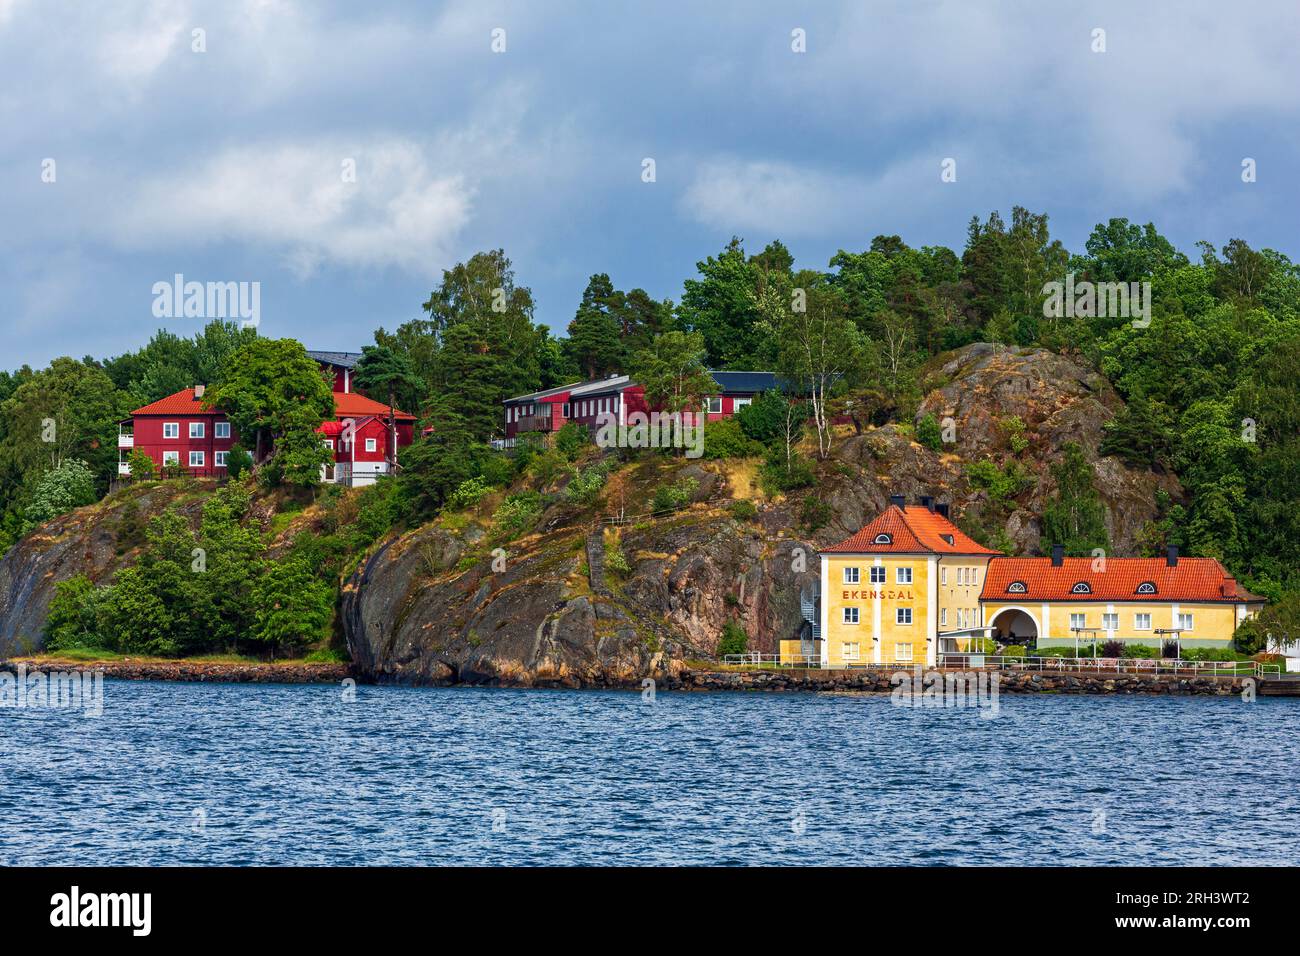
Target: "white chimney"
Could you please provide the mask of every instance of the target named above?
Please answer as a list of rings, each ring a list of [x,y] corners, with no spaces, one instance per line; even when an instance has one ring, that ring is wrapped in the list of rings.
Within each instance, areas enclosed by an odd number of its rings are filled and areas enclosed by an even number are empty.
[[[193,387],[194,399],[200,399],[204,396],[206,385],[196,385]]]

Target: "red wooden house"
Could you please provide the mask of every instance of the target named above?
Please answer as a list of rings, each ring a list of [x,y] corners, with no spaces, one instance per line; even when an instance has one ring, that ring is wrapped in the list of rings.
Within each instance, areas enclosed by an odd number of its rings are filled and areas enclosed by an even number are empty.
[[[599,426],[601,415],[614,413],[621,424],[626,424],[627,416],[635,412],[649,412],[643,388],[626,375],[615,375],[606,379],[582,382],[527,394],[505,400],[505,438],[508,445],[522,432],[557,432],[567,421],[577,421],[593,429]],[[706,400],[708,422],[730,417],[762,392],[776,387],[776,375],[771,372],[710,371],[719,392]]]
[[[147,453],[159,470],[168,465],[179,466],[184,473],[199,476],[225,476],[229,449],[239,437],[222,411],[203,407],[204,385],[184,389],[133,411],[130,418],[120,422],[118,475],[130,475],[127,456],[133,448]],[[334,464],[323,469],[322,480],[353,486],[369,484],[388,471],[388,406],[351,391],[351,359],[359,358],[359,353],[311,353],[334,382],[335,419],[322,424],[318,430],[334,454]],[[395,414],[398,449],[412,443],[415,417],[398,409]]]

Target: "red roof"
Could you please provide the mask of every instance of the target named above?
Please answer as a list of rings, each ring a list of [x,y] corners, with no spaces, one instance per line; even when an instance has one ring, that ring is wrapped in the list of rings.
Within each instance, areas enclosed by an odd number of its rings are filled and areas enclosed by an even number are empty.
[[[203,415],[218,415],[223,413],[215,409],[204,409],[200,399],[195,399],[193,387],[187,387],[152,403],[133,410],[130,415],[182,415],[186,416]]]
[[[1016,558],[1001,557],[990,560],[981,599],[987,601],[1170,601],[1255,603],[1265,600],[1242,589],[1214,558],[1179,558],[1175,567],[1168,566],[1165,558],[1106,558],[1103,570],[1093,570],[1093,558],[1064,558],[1061,567],[1053,567],[1050,558]]]
[[[357,418],[368,415],[387,418],[390,407],[353,392],[344,393],[334,392],[336,416],[340,418],[348,417]],[[394,410],[394,418],[401,420],[414,421],[415,416],[400,410]]]
[[[823,549],[820,553],[923,553],[996,555],[1001,553],[978,544],[954,525],[949,519],[922,505],[914,505],[909,509],[892,504],[883,513],[852,536],[833,546]]]
[[[132,411],[130,415],[182,415],[186,416],[223,414],[218,409],[204,409],[200,399],[195,399],[193,388],[188,387],[150,404]],[[336,418],[360,418],[366,416],[387,417],[389,407],[356,393],[334,393]],[[394,416],[399,420],[414,421],[414,416],[397,409]]]

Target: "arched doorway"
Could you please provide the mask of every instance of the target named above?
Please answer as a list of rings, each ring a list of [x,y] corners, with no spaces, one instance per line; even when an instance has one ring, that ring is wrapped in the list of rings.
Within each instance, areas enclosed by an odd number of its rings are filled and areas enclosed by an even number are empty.
[[[1037,622],[1033,615],[1025,609],[1017,607],[1010,607],[1000,610],[988,624],[992,629],[991,636],[1001,644],[1016,644],[1030,646],[1035,646],[1039,635],[1039,630]]]

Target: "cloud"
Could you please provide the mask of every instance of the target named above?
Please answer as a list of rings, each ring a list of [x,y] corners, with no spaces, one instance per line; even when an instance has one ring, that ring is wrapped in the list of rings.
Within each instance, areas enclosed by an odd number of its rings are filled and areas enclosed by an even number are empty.
[[[199,165],[149,183],[125,199],[109,228],[116,240],[140,248],[201,245],[219,241],[251,244],[276,253],[301,277],[327,264],[358,268],[393,267],[424,272],[433,262],[444,261],[450,246],[470,219],[474,189],[463,175],[434,169],[420,145],[410,140],[390,139],[365,146],[335,142],[231,147]],[[345,181],[346,163],[355,164],[355,182]]]

